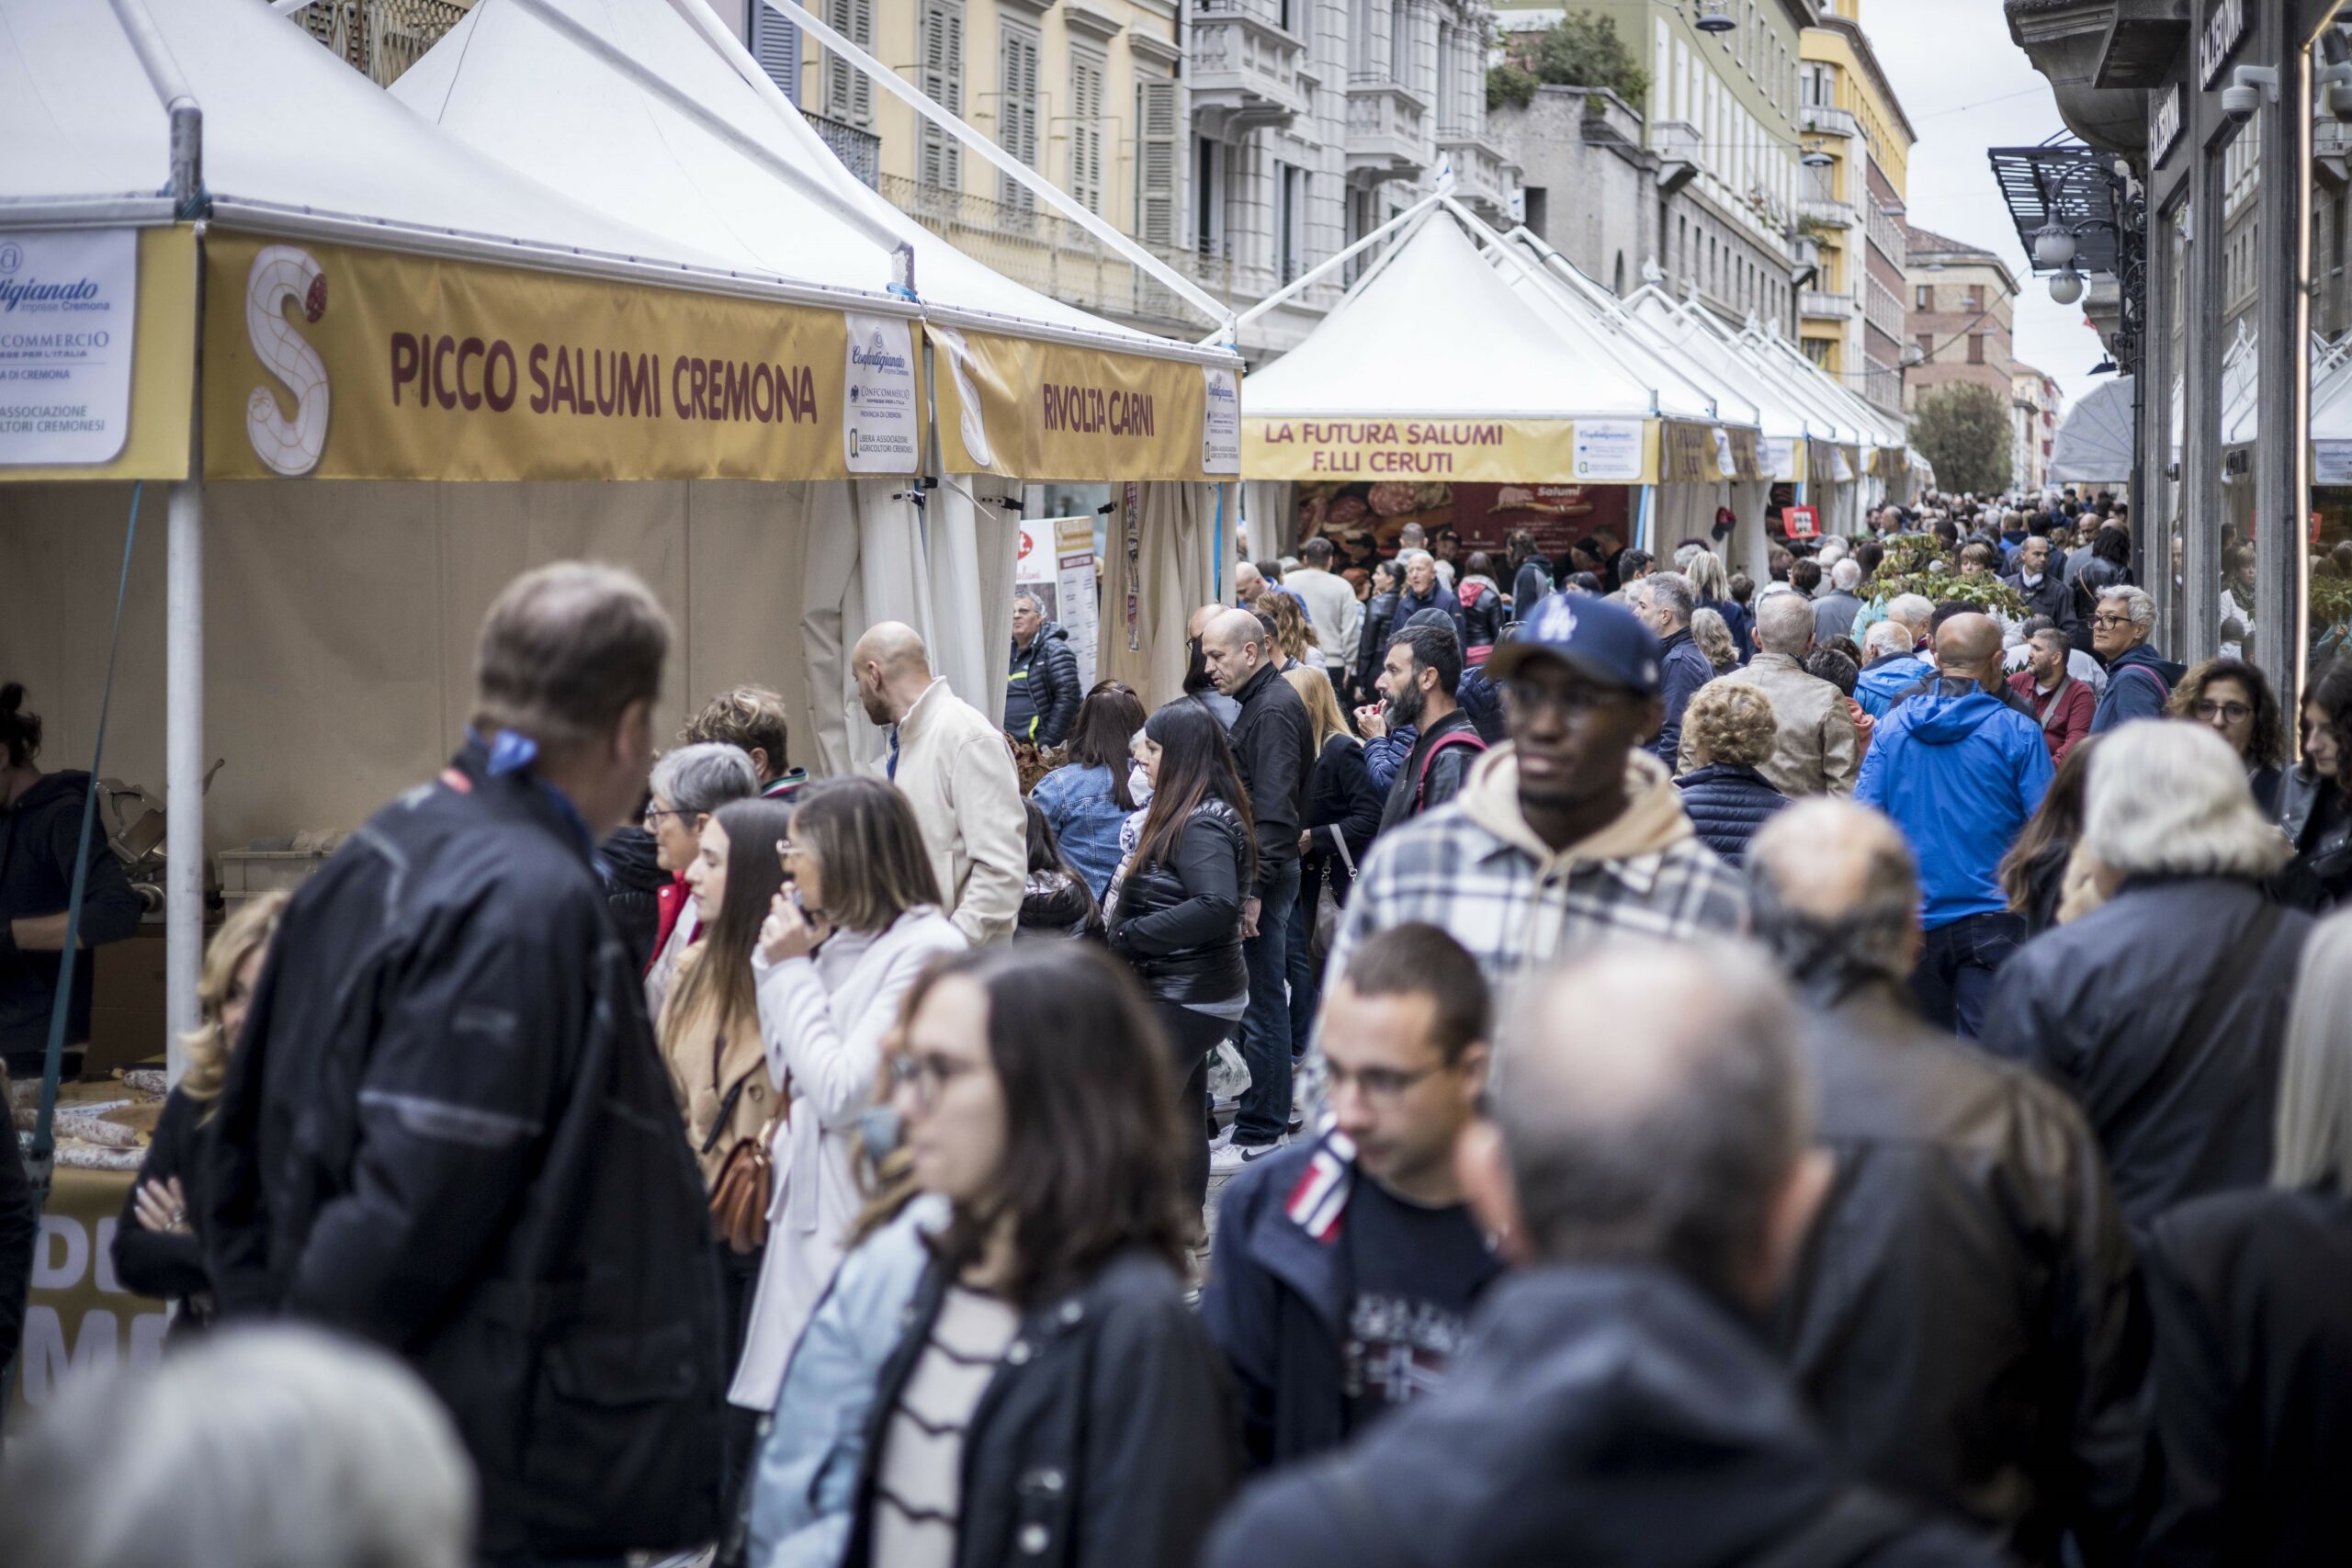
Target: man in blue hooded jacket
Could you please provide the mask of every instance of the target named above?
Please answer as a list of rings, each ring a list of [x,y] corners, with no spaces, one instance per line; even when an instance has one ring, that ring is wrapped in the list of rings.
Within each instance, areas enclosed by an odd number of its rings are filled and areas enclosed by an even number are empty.
[[[2010,910],[1996,875],[1998,864],[2046,793],[2053,771],[2038,728],[1987,690],[2000,679],[2003,652],[1999,625],[1987,615],[1972,613],[1951,617],[1937,634],[1937,663],[1941,678],[1931,691],[1900,705],[1883,720],[1860,772],[1854,798],[1885,812],[1901,828],[1919,863],[1925,942],[1912,978],[1914,993],[1929,1022],[1973,1039],[1996,971],[2026,936],[2023,919]]]

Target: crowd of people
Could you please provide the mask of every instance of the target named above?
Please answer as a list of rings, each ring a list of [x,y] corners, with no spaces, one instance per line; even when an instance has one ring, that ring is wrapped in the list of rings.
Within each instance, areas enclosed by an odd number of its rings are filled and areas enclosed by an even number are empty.
[[[0,1472],[0,1563],[578,1564],[697,1550],[756,1568],[1027,1563],[2289,1564],[2352,1555],[2352,1512],[2323,1481],[2352,1450],[2335,1380],[2352,1377],[2352,911],[2332,912],[2352,881],[2352,665],[2312,682],[2291,763],[2287,716],[2258,667],[2159,658],[2120,505],[1873,517],[1873,536],[1778,547],[1758,584],[1694,540],[1663,561],[1637,549],[1405,551],[1356,588],[1317,538],[1192,616],[1185,691],[1155,706],[1115,681],[1082,692],[1056,627],[1022,602],[1001,722],[938,678],[911,627],[868,627],[850,662],[887,758],[879,773],[812,781],[791,766],[784,702],[758,686],[719,694],[655,757],[668,620],[628,573],[565,563],[518,578],[484,621],[468,740],[437,781],[390,803],[293,897],[249,903],[212,940],[199,1030],[112,1246],[122,1281],[179,1303],[164,1369],[75,1388]],[[1998,573],[2029,612],[1888,588],[1883,536],[1924,531],[1960,581]],[[347,1396],[322,1402],[320,1331],[353,1340]],[[40,731],[9,709],[10,780],[33,773]],[[317,1489],[258,1508],[245,1463]],[[101,1486],[99,1433],[139,1433]]]

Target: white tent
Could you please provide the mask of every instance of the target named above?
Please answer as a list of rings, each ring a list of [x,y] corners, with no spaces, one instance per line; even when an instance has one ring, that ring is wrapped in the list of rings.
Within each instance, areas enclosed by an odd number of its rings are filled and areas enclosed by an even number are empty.
[[[2076,402],[2054,434],[2046,479],[2052,484],[2124,484],[2133,480],[2135,448],[2133,412],[2134,379],[2127,375],[2101,383]]]

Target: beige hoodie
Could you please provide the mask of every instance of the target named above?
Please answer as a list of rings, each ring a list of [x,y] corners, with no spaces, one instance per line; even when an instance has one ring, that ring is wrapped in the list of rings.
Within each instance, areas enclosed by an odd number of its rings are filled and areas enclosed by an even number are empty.
[[[1555,852],[1529,827],[1519,807],[1515,750],[1509,743],[1492,749],[1475,763],[1458,796],[1471,818],[1483,828],[1537,859],[1540,881],[1548,881],[1581,862],[1616,861],[1659,852],[1694,834],[1665,764],[1638,748],[1628,755],[1626,784],[1627,808],[1595,833]]]

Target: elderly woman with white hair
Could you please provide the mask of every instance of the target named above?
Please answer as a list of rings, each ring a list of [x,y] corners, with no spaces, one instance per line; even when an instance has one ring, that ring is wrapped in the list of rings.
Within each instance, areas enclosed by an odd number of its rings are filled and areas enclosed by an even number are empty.
[[[641,825],[655,841],[657,863],[673,880],[659,891],[659,919],[652,955],[645,977],[649,1018],[661,1019],[672,979],[685,951],[699,935],[702,924],[683,876],[700,852],[700,834],[720,807],[758,795],[759,782],[750,754],[731,743],[707,742],[682,746],[663,754],[653,766]]]
[[[2104,739],[2089,771],[2081,851],[2109,901],[2028,942],[1999,970],[1978,1041],[1984,1049],[2039,1066],[2078,1100],[2107,1153],[2120,1209],[2137,1233],[2175,1204],[2203,1194],[2261,1184],[2272,1167],[2274,1106],[2288,1002],[2311,919],[2267,900],[2261,886],[2289,857],[2287,843],[2256,806],[2238,756],[2210,728],[2182,723],[2131,724]]]
[[[2143,1257],[2154,1321],[2155,1412],[2165,1484],[2146,1545],[2148,1562],[2211,1562],[2258,1565],[2352,1561],[2352,1492],[2312,1481],[2352,1467],[2352,1425],[2344,1420],[2341,1390],[2352,1382],[2352,913],[2335,915],[2314,929],[2304,952],[2283,1046],[2270,1186],[2197,1200],[2157,1220]]]

